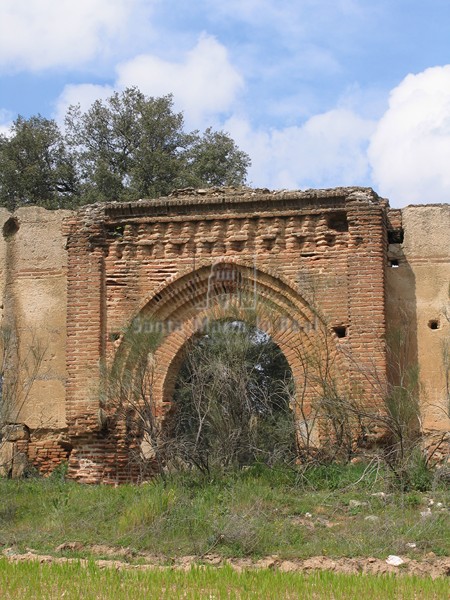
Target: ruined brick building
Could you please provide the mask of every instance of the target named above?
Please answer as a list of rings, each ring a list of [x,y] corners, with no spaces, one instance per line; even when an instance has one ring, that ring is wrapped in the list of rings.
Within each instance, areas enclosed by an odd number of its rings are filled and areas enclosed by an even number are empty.
[[[380,382],[390,372],[385,340],[388,329],[406,325],[407,360],[420,367],[421,428],[430,443],[449,428],[450,371],[443,350],[450,337],[450,205],[425,205],[396,210],[370,189],[362,188],[278,192],[234,189],[182,190],[162,199],[86,206],[78,211],[50,211],[40,208],[21,208],[13,214],[0,210],[0,285],[5,366],[3,391],[9,382],[9,398],[3,393],[3,430],[0,448],[0,469],[18,475],[27,459],[45,474],[68,458],[70,475],[82,482],[114,482],[127,480],[127,444],[107,429],[105,401],[101,393],[101,364],[113,361],[127,325],[141,317],[165,324],[165,336],[155,355],[154,395],[159,406],[168,406],[186,343],[207,319],[223,319],[232,314],[245,320],[248,309],[257,315],[259,325],[271,335],[288,360],[296,385],[302,386],[303,372],[298,349],[315,345],[318,332],[325,333],[338,359],[340,378],[358,388],[371,405],[381,404],[380,390],[366,374],[375,373]]]

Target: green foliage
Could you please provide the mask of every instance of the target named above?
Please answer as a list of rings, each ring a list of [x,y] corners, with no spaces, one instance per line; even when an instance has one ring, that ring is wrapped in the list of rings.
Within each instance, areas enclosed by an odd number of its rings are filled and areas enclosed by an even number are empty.
[[[147,97],[136,88],[128,88],[121,92],[115,92],[106,101],[98,100],[84,113],[78,105],[69,107],[65,121],[65,133],[61,131],[55,121],[38,115],[26,119],[19,116],[13,124],[8,136],[0,136],[0,205],[12,210],[20,206],[35,204],[51,208],[73,208],[90,202],[150,198],[170,193],[173,189],[188,186],[200,187],[243,184],[250,161],[248,156],[237,148],[234,142],[226,133],[208,128],[204,133],[184,131],[183,115],[174,111],[172,96]]]
[[[359,487],[368,489],[374,485],[376,478],[376,469],[372,467],[368,470],[367,465],[361,464],[342,464],[333,463],[329,464],[322,464],[316,465],[312,464],[308,464],[301,470],[299,470],[299,484],[303,486],[307,489],[324,490],[338,490],[353,485],[360,480]]]
[[[291,378],[290,369],[284,356],[272,340],[254,327],[240,322],[218,322],[210,333],[194,341],[186,352],[186,359],[181,369],[174,395],[171,429],[174,439],[178,440],[179,454],[185,464],[207,472],[215,468],[240,467],[260,462],[272,464],[292,462],[295,458],[295,431],[294,416],[289,405],[288,383]]]
[[[194,187],[209,186],[239,186],[245,181],[247,170],[250,165],[250,159],[245,153],[239,150],[233,140],[223,131],[214,131],[208,127],[202,136],[196,134],[192,144],[187,154],[188,163],[185,175],[187,182]]]
[[[81,177],[84,196],[92,201],[109,199],[114,200],[159,196],[181,185],[183,164],[182,158],[184,150],[190,143],[190,135],[183,132],[183,117],[181,113],[174,113],[172,97],[146,98],[137,88],[129,88],[121,93],[116,92],[105,101],[97,100],[87,112],[83,113],[78,105],[69,107],[66,119],[69,144],[76,157]]]
[[[67,461],[63,461],[54,469],[50,475],[50,479],[54,481],[58,481],[63,482],[66,480],[68,469],[68,463]]]
[[[2,545],[23,551],[29,546],[41,553],[54,553],[57,546],[64,542],[78,542],[84,545],[82,555],[89,556],[91,545],[105,544],[113,548],[130,547],[130,556],[145,552],[166,556],[201,555],[212,551],[223,556],[260,556],[276,554],[283,558],[317,556],[373,556],[385,558],[392,553],[420,557],[431,551],[448,555],[450,537],[448,509],[436,507],[439,502],[448,508],[450,495],[444,487],[433,491],[434,504],[428,517],[423,519],[420,513],[427,507],[430,496],[419,491],[373,496],[374,492],[390,492],[386,484],[386,471],[365,465],[349,465],[314,468],[268,468],[259,464],[244,470],[222,473],[215,471],[208,476],[195,472],[157,478],[142,486],[123,485],[117,488],[105,486],[86,486],[54,479],[0,480],[0,538]],[[416,542],[416,550],[408,550],[408,542]],[[366,521],[367,514],[377,517],[377,521]],[[351,499],[361,503],[356,509],[351,506]]]
[[[102,569],[91,562],[84,566],[80,563],[46,565],[35,562],[15,563],[0,559],[0,591],[4,600],[23,598],[38,600],[45,598],[63,598],[67,600],[107,600],[121,599],[145,600],[152,598],[171,600],[175,598],[184,598],[192,600],[210,598],[221,600],[236,598],[243,600],[256,599],[267,600],[275,598],[299,598],[347,600],[351,598],[363,598],[367,600],[413,600],[419,597],[424,600],[445,598],[448,584],[445,578],[432,579],[428,578],[338,574],[325,571],[305,575],[301,573],[285,573],[266,569],[237,571],[228,566],[220,569],[209,567],[195,567],[188,570],[153,570],[145,572],[128,570]]]
[[[24,205],[38,204],[50,208],[64,208],[75,202],[79,192],[75,164],[67,149],[64,138],[55,122],[38,115],[27,119],[20,116],[13,123],[9,137],[0,136],[0,204],[11,210]]]

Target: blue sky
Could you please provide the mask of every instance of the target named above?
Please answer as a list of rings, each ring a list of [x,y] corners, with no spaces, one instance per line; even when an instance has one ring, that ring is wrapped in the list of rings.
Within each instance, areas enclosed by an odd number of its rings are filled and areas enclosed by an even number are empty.
[[[137,84],[147,95],[174,94],[176,108],[184,111],[187,129],[211,126],[228,131],[253,160],[248,183],[256,187],[301,189],[342,185],[370,185],[396,207],[412,203],[450,202],[450,1],[441,0],[190,0],[0,0],[0,131],[6,132],[11,121],[19,114],[26,116],[38,113],[61,121],[68,104],[80,102],[85,109],[96,98],[105,98],[114,90]]]

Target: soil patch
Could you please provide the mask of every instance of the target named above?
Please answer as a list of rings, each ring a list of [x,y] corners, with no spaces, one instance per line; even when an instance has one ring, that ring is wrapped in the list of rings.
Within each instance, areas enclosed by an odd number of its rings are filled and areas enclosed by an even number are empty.
[[[321,570],[326,570],[344,574],[368,574],[383,575],[387,574],[410,575],[433,578],[450,576],[450,557],[429,556],[419,560],[404,557],[401,565],[397,566],[389,564],[385,560],[373,557],[343,558],[332,558],[324,556],[318,556],[305,559],[282,559],[277,556],[270,556],[257,560],[242,558],[224,558],[215,554],[209,554],[202,556],[188,556],[173,558],[142,553],[136,553],[126,548],[116,548],[102,545],[84,546],[77,542],[66,542],[54,550],[59,553],[81,552],[98,557],[93,559],[99,568],[106,568],[136,570],[171,569],[190,570],[193,566],[200,567],[204,565],[219,567],[227,565],[238,571],[250,569],[271,569],[283,572],[297,572],[308,573]],[[27,553],[18,553],[12,548],[3,550],[2,555],[12,562],[33,561],[58,564],[76,562],[86,565],[93,560],[67,556],[41,555],[30,549]]]

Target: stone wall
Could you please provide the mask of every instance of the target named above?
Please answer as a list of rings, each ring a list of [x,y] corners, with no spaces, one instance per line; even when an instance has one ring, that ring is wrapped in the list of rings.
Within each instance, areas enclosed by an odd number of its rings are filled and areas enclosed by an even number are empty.
[[[2,233],[0,242],[2,309],[3,354],[7,368],[4,375],[2,406],[2,420],[8,426],[3,430],[2,452],[14,456],[20,472],[23,461],[21,454],[26,453],[37,468],[44,472],[49,472],[68,456],[68,442],[65,405],[66,366],[65,362],[67,287],[67,255],[62,228],[63,221],[71,211],[48,211],[41,208],[20,208],[13,216],[4,209],[0,210],[0,226]],[[19,423],[23,428],[8,427],[12,423]]]
[[[45,473],[70,455],[70,474],[84,482],[122,482],[137,477],[129,465],[130,444],[122,429],[109,427],[101,391],[100,364],[110,364],[121,347],[122,332],[137,318],[150,318],[169,327],[158,351],[155,393],[161,410],[169,403],[185,344],[206,319],[222,319],[238,311],[244,321],[249,307],[283,351],[299,384],[302,374],[298,348],[317,345],[319,336],[328,335],[332,352],[340,356],[339,371],[343,383],[357,385],[371,405],[382,405],[382,390],[373,385],[375,375],[382,381],[388,368],[385,344],[386,331],[407,325],[409,361],[420,365],[422,384],[421,396],[423,427],[435,440],[449,427],[445,411],[448,389],[442,362],[442,343],[450,337],[449,308],[450,259],[448,238],[450,205],[424,206],[393,210],[369,188],[341,188],[300,192],[273,192],[247,189],[185,190],[157,200],[87,206],[77,212],[22,208],[13,215],[0,210],[0,291],[3,295],[2,327],[16,331],[20,351],[11,373],[18,374],[18,393],[14,408],[4,421],[21,425],[3,429],[2,456],[16,455],[19,471],[24,453]],[[30,348],[46,349],[38,371],[30,381]],[[232,308],[219,301],[225,293],[234,296]]]
[[[404,342],[407,346],[411,364],[417,364],[419,368],[422,426],[429,443],[435,446],[450,429],[449,413],[450,407],[450,364],[444,364],[445,344],[450,345],[450,205],[418,205],[405,208],[400,212],[404,234],[403,242],[391,244],[389,248],[390,265],[387,270],[387,318],[392,330],[396,327],[406,328],[408,335]],[[448,455],[449,450],[448,441],[440,447],[440,455]]]

